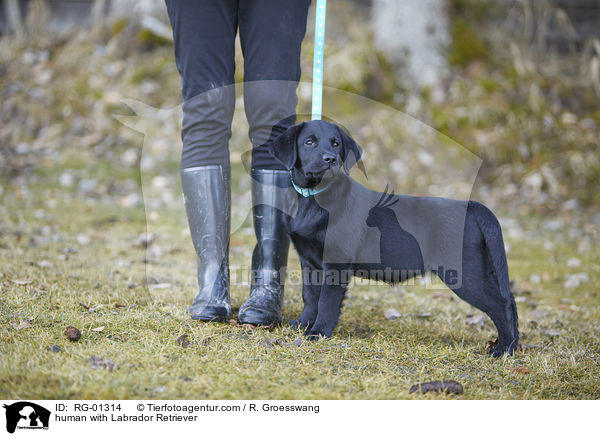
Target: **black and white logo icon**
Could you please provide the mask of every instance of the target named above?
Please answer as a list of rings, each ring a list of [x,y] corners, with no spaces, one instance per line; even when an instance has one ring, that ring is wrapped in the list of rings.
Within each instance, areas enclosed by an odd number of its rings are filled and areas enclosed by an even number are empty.
[[[16,429],[48,429],[51,412],[43,407],[31,402],[22,401],[7,405],[2,405],[6,410],[6,428],[9,433],[14,433]]]

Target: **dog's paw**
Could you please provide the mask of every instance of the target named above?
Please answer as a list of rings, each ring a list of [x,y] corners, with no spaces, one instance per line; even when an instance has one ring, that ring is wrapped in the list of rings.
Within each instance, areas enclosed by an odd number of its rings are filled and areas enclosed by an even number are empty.
[[[499,358],[503,356],[504,354],[511,355],[513,354],[517,347],[516,345],[507,347],[501,346],[499,346],[501,345],[496,343],[487,350],[487,354],[495,358]]]
[[[305,332],[306,340],[311,341],[317,341],[323,337],[323,335],[318,332],[312,330],[308,330]]]
[[[296,330],[304,330],[310,328],[313,324],[308,322],[301,320],[303,319],[295,319],[297,320],[293,320],[289,321],[288,325],[291,329]]]
[[[307,338],[307,340],[310,340],[315,341],[320,339],[321,338],[326,338],[331,336],[331,331],[327,329],[322,329],[315,326],[311,328],[306,330],[304,334]]]

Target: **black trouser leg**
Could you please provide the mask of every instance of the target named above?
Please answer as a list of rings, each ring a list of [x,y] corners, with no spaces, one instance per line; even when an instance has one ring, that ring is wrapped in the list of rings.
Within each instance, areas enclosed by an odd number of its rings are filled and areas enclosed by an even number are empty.
[[[218,165],[229,167],[229,155],[228,142],[231,136],[231,125],[235,104],[234,74],[235,70],[235,40],[238,22],[238,0],[193,0],[167,0],[166,4],[173,30],[176,65],[181,75],[181,84],[183,99],[183,112],[182,135],[183,146],[181,165],[182,169],[201,166]]]
[[[253,221],[257,241],[252,258],[252,279],[249,299],[240,307],[239,318],[241,322],[256,324],[281,323],[284,284],[289,244],[287,221],[285,214],[286,189],[290,188],[290,177],[284,166],[273,158],[263,146],[272,135],[276,136],[295,123],[295,112],[297,101],[296,89],[300,76],[300,48],[306,29],[306,21],[310,0],[283,1],[279,0],[252,0],[240,3],[239,18],[240,36],[244,58],[244,98],[246,115],[250,126],[249,134],[253,146],[252,159]]]

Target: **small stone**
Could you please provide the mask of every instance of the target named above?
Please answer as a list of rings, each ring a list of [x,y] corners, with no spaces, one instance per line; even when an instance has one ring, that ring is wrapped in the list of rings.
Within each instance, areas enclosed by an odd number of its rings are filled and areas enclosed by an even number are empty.
[[[81,337],[81,331],[77,329],[78,328],[72,326],[68,326],[64,331],[64,335],[71,341],[79,341]]]
[[[389,320],[393,320],[401,317],[403,315],[396,310],[397,309],[391,308],[389,309],[387,309],[384,313],[385,318]]]
[[[546,329],[542,331],[544,332],[543,333],[551,337],[556,337],[560,336],[559,332],[556,331],[551,329]]]
[[[59,184],[64,187],[70,187],[74,185],[74,181],[75,181],[74,177],[71,173],[67,172],[63,172],[59,178]]]
[[[48,350],[52,352],[57,353],[61,352],[62,350],[59,346],[55,345],[51,345],[53,346],[48,347]]]
[[[582,282],[589,282],[589,275],[584,272],[580,272],[582,273],[571,274],[567,274],[566,276],[566,280],[564,284],[565,288],[576,288],[580,286]]]
[[[79,233],[76,238],[78,243],[83,246],[87,245],[89,244],[91,240],[90,236],[84,233]]]
[[[51,268],[54,266],[51,261],[45,260],[43,260],[37,263],[38,268],[39,267],[42,268]]]
[[[531,311],[530,315],[535,318],[544,318],[548,316],[548,312],[538,309]]]
[[[105,358],[101,358],[97,356],[93,356],[88,359],[88,364],[94,369],[108,369],[111,371],[117,367],[118,365],[115,364],[112,360]]]
[[[479,314],[475,315],[467,315],[466,318],[466,323],[469,325],[476,325],[482,327],[484,326],[484,319],[483,315]]]
[[[147,233],[143,233],[138,236],[138,238],[134,241],[133,245],[137,247],[147,248],[148,247],[154,242],[156,238],[156,234]]]

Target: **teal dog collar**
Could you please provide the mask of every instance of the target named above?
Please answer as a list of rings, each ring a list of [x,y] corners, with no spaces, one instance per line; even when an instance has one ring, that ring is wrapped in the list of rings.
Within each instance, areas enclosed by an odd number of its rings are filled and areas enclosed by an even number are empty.
[[[310,196],[318,194],[326,190],[329,186],[329,184],[324,187],[320,189],[306,188],[299,187],[293,180],[292,172],[290,170],[290,178],[293,188],[294,186],[295,191],[301,195],[306,198]]]

